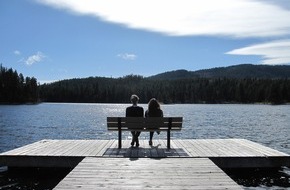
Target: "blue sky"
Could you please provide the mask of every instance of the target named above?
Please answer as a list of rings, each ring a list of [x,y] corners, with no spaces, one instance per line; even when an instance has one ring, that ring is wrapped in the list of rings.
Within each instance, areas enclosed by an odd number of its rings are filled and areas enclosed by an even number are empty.
[[[5,67],[11,67],[26,76],[35,77],[41,83],[73,78],[81,78],[93,76],[120,77],[131,74],[149,76],[168,71],[183,69],[194,71],[198,70],[246,63],[275,65],[290,64],[290,0],[282,0],[169,0],[88,0],[84,1],[70,0],[0,0],[0,62]]]

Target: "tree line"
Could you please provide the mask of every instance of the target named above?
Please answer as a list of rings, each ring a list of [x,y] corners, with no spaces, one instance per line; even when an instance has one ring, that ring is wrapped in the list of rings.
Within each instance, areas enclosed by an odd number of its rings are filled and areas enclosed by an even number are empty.
[[[13,103],[33,103],[37,102],[39,97],[37,79],[33,77],[25,77],[21,74],[23,73],[18,74],[17,71],[12,69],[13,68],[8,69],[2,66],[2,63],[0,66],[0,103],[10,104]]]
[[[153,97],[157,98],[160,102],[168,104],[175,103],[268,103],[277,104],[290,103],[290,80],[286,78],[284,79],[270,79],[248,78],[241,79],[235,78],[199,78],[199,77],[180,79],[158,79],[146,78],[136,75],[130,75],[119,78],[91,77],[82,79],[76,79],[64,80],[48,84],[38,85],[36,77],[24,77],[21,73],[19,74],[11,68],[8,69],[0,65],[0,103],[25,103],[30,102],[34,103],[39,101],[46,102],[63,102],[96,103],[129,103],[129,99],[132,93],[139,95],[141,103],[147,103]]]
[[[49,102],[73,102],[96,103],[128,103],[131,94],[138,94],[140,98],[140,103],[147,103],[153,97],[157,98],[160,102],[171,104],[169,103],[269,103],[278,104],[290,102],[290,79],[263,79],[247,78],[243,79],[223,78],[216,78],[212,79],[206,78],[193,78],[170,80],[164,79],[160,80],[156,79],[145,78],[141,76],[131,75],[120,78],[115,78],[93,77],[82,79],[77,79],[65,80],[49,84],[40,85],[40,97],[42,101]]]

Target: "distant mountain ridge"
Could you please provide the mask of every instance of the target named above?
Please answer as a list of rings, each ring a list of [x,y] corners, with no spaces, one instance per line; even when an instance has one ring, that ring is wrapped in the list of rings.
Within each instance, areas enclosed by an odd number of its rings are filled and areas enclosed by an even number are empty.
[[[170,80],[190,78],[234,78],[238,79],[247,78],[272,79],[281,79],[286,78],[290,79],[290,65],[278,65],[274,66],[264,65],[242,64],[240,65],[231,66],[225,67],[220,67],[209,69],[199,70],[195,71],[179,70],[167,72],[148,77],[149,79],[166,80],[164,79]]]

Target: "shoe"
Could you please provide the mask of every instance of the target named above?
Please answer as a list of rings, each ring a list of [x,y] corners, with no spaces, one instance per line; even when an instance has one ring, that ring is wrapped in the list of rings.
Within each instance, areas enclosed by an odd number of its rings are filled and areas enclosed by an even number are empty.
[[[132,141],[131,144],[131,146],[134,146],[134,141]]]
[[[139,141],[137,137],[136,143],[136,147],[139,147]]]
[[[157,131],[158,136],[160,133],[160,131]]]
[[[153,143],[152,144],[152,140],[151,141],[150,139],[149,144],[151,147]]]

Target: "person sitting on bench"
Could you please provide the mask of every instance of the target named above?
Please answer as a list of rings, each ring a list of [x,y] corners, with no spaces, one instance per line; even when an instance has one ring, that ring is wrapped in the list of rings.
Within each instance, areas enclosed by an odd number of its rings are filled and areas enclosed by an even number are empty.
[[[126,108],[126,117],[144,117],[144,109],[141,107],[137,105],[139,100],[139,97],[136,95],[134,93],[131,97],[131,101],[133,105],[129,107]],[[139,131],[131,131],[132,137],[131,147],[132,146],[134,146],[135,141],[136,143],[136,147],[139,147],[139,140],[138,138],[141,132]]]
[[[163,112],[160,108],[160,105],[158,101],[154,98],[153,98],[149,101],[148,106],[148,110],[146,110],[145,115],[145,117],[163,117]],[[151,146],[153,145],[152,141],[154,133],[154,131],[152,131],[151,133],[150,131],[150,136],[149,145]],[[161,132],[157,131],[158,134]]]

